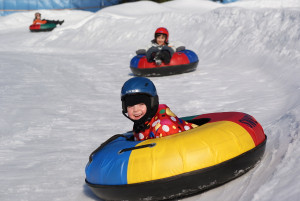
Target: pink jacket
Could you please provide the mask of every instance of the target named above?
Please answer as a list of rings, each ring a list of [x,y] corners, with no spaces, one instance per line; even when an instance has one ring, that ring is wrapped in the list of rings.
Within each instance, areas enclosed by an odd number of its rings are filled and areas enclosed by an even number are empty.
[[[157,138],[166,136],[182,132],[198,126],[193,124],[185,121],[179,118],[172,112],[168,106],[164,104],[160,104],[158,110],[156,114],[150,121],[148,124],[149,128],[144,131],[137,133],[134,132],[134,138],[136,141],[140,141],[153,138]]]

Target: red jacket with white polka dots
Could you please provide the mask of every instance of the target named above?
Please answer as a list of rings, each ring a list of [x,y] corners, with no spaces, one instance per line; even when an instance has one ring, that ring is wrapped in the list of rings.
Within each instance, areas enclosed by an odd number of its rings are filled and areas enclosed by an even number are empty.
[[[157,111],[156,115],[152,118],[148,124],[149,128],[144,131],[138,133],[134,132],[134,138],[136,141],[140,141],[153,138],[157,138],[166,136],[181,132],[197,127],[196,125],[189,123],[179,118],[172,112],[168,106],[164,104],[160,104]]]

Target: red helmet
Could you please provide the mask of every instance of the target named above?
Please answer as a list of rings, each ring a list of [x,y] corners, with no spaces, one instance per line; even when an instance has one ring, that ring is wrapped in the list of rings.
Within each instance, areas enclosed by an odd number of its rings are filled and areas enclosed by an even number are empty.
[[[169,33],[167,29],[163,27],[161,27],[157,28],[157,30],[155,32],[154,38],[155,36],[155,39],[157,34],[162,34],[166,35],[166,41],[168,44]]]

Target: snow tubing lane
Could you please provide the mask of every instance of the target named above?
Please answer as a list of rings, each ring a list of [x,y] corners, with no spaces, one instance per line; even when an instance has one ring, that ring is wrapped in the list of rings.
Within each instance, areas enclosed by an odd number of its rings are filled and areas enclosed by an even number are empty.
[[[130,68],[133,74],[137,76],[164,76],[176,74],[180,74],[190,72],[196,70],[199,61],[197,56],[193,51],[189,50],[181,50],[183,51],[175,52],[173,55],[169,64],[165,64],[163,63],[159,66],[155,65],[154,62],[148,62],[145,55],[143,54],[134,56],[130,63]]]
[[[41,32],[52,31],[55,27],[56,29],[56,24],[50,23],[46,23],[48,24],[37,24],[33,25],[35,24],[30,25],[29,29],[30,29],[31,32]]]
[[[162,138],[146,140],[147,141],[131,141],[120,135],[103,144],[91,154],[90,159],[86,167],[86,183],[97,196],[105,200],[165,200],[185,197],[205,191],[223,184],[232,180],[245,173],[255,166],[261,159],[264,153],[267,139],[260,124],[251,116],[247,114],[236,112],[226,112],[224,113],[214,113],[181,118],[185,120],[199,125],[198,127],[187,131]],[[181,154],[183,158],[179,159],[180,163],[179,166],[185,166],[188,170],[172,176],[160,176],[152,180],[139,175],[148,173],[149,159],[148,157],[156,159],[155,155],[165,151],[170,152],[168,161],[154,161],[153,166],[162,163],[160,174],[177,171],[176,160],[172,161],[174,151]],[[125,163],[121,159],[124,155],[128,154],[131,157],[137,157],[134,161],[137,167],[130,167],[131,162]],[[216,153],[209,153],[203,150],[202,142],[211,143],[207,149]],[[118,181],[114,175],[118,172],[124,180]],[[183,163],[189,161],[186,158],[192,157],[196,152],[196,158],[192,159],[189,163]],[[130,180],[130,168],[134,169],[132,178]],[[149,174],[153,177],[155,177],[155,170]],[[218,161],[213,166],[209,161]],[[195,166],[193,170],[189,170],[188,166]],[[233,130],[225,131],[233,125]],[[203,161],[207,161],[207,165],[203,167]],[[239,145],[235,145],[235,142],[229,142],[237,140]],[[113,157],[109,152],[116,152]],[[210,159],[204,156],[215,156]],[[227,143],[223,138],[227,135]],[[133,155],[139,152],[143,152],[141,154]],[[224,145],[219,143],[224,140]],[[136,145],[132,148],[132,142]],[[243,151],[236,151],[241,148]],[[184,148],[180,147],[180,144],[184,146]],[[187,138],[192,141],[186,141]],[[252,142],[247,141],[251,139]],[[200,141],[204,138],[203,142]]]

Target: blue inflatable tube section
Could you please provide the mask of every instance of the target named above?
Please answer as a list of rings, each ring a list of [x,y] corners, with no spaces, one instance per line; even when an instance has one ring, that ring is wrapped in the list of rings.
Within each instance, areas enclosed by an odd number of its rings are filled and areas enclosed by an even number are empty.
[[[123,153],[119,153],[115,150],[121,150],[129,147],[133,147],[140,143],[139,141],[127,141],[125,137],[120,137],[115,140],[111,142],[111,146],[106,146],[99,152],[95,153],[92,157],[93,163],[88,163],[85,170],[86,174],[86,180],[93,184],[117,185],[127,184],[127,171],[128,163],[131,151],[121,152]]]
[[[193,51],[189,50],[182,50],[184,51],[180,51],[182,52],[187,56],[191,64],[192,63],[197,62],[198,61],[198,57]]]

